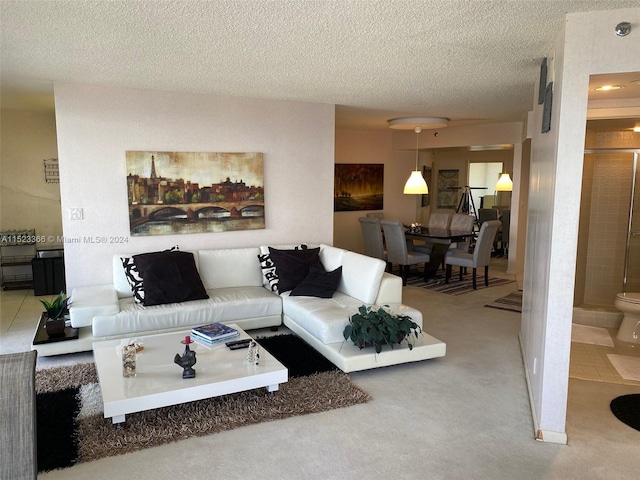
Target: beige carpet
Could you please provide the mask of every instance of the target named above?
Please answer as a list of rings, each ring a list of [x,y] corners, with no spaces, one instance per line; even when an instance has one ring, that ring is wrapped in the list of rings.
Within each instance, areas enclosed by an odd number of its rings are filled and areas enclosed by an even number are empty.
[[[614,347],[613,341],[609,333],[605,328],[589,326],[574,323],[572,326],[572,336],[571,341],[574,342],[598,345],[609,347]]]
[[[616,370],[624,379],[636,381],[640,381],[640,357],[635,357],[613,354],[608,354],[607,357]]]

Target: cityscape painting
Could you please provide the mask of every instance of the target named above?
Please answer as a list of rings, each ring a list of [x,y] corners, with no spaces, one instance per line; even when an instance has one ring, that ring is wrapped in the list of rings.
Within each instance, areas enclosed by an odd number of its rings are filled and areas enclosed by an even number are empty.
[[[335,164],[334,191],[334,211],[383,210],[383,194],[384,164]]]
[[[131,236],[218,232],[259,229],[265,229],[263,153],[154,152],[150,151],[126,151],[127,184],[130,231]]]

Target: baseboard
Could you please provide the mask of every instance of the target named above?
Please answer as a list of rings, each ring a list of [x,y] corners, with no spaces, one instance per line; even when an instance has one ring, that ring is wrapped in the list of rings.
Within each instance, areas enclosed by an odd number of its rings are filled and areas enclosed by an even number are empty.
[[[518,336],[519,341],[524,370],[532,417],[534,429],[534,438],[538,441],[549,443],[563,444],[566,445],[569,441],[565,432],[559,432],[543,430],[539,428],[534,400],[532,393],[529,371],[525,359],[526,358],[524,348],[524,343],[520,332]]]

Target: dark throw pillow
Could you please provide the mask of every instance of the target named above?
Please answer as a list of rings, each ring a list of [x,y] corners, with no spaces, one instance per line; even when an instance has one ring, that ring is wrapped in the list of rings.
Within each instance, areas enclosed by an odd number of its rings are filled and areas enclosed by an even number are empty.
[[[280,250],[269,247],[270,256],[276,268],[276,273],[278,277],[278,289],[279,293],[283,293],[294,288],[308,275],[310,266],[320,264],[319,255],[320,247],[315,248],[298,250]]]
[[[134,302],[137,304],[144,304],[144,290],[143,279],[138,269],[132,256],[128,256],[126,257],[121,257],[121,261],[124,269],[125,276],[132,290]],[[175,251],[179,251],[179,246],[176,245],[168,249],[163,252]]]
[[[342,266],[330,272],[327,272],[318,266],[311,266],[309,273],[292,291],[290,296],[309,296],[321,298],[331,298],[340,284],[342,272]]]
[[[143,279],[144,291],[144,305],[149,306],[209,298],[203,285],[196,267],[193,254],[188,252],[173,251],[175,252],[159,252],[142,254],[133,256],[134,261]]]

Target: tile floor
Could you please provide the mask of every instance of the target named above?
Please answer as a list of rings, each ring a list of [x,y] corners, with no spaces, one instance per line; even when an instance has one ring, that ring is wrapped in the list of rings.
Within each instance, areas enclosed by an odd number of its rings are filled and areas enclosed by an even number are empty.
[[[576,342],[572,342],[570,361],[570,378],[619,384],[640,386],[640,382],[622,378],[607,358],[607,354],[615,354],[636,357],[640,357],[640,343],[638,345],[620,341],[615,338],[617,331],[615,328],[607,328],[614,343],[614,347],[609,347]]]

